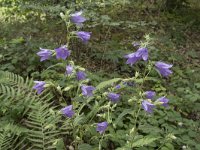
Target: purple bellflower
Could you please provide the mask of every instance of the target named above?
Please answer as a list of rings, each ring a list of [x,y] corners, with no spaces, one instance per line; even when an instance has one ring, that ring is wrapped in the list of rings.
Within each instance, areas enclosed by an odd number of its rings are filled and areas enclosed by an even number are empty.
[[[155,106],[155,105],[146,100],[143,100],[142,103],[142,107],[146,112],[151,113],[152,113],[153,110],[152,110]]]
[[[101,134],[103,134],[107,128],[108,127],[108,123],[106,122],[100,122],[102,123],[98,123],[96,128],[96,132],[97,131]]]
[[[72,118],[72,117],[75,113],[73,110],[73,106],[71,105],[67,106],[65,108],[61,109],[61,112],[66,116],[70,118]]]
[[[36,54],[41,57],[40,60],[41,62],[48,59],[52,56],[52,52],[50,50],[46,49],[40,48],[40,51]]]
[[[157,94],[153,91],[147,91],[144,93],[147,99],[153,99],[153,97]]]
[[[73,68],[73,66],[69,65],[67,65],[66,68],[66,74],[68,75],[72,74]]]
[[[172,71],[168,69],[170,68],[174,65],[163,63],[165,62],[158,61],[160,62],[156,62],[155,64],[156,68],[156,70],[158,70],[161,75],[165,77],[169,76],[171,73],[172,75]]]
[[[145,61],[149,60],[148,59],[148,49],[146,48],[139,48],[136,53],[136,57],[140,57],[139,58],[144,60]]]
[[[148,59],[148,49],[146,48],[139,48],[136,52],[126,55],[125,54],[125,58],[127,58],[127,60],[126,64],[128,64],[132,65],[138,61],[142,59],[145,61],[149,60]]]
[[[84,73],[86,72],[81,71],[77,72],[77,73],[76,77],[77,75],[77,79],[78,81],[86,79],[86,74]]]
[[[41,94],[44,89],[45,82],[43,81],[34,81],[35,85],[33,88],[34,89],[37,91],[37,94]]]
[[[91,36],[91,32],[79,31],[75,34],[84,42],[82,43],[87,43]]]
[[[86,18],[82,16],[82,13],[84,12],[80,11],[78,12],[73,13],[75,14],[71,14],[71,16],[70,21],[74,23],[79,26],[82,26],[82,23],[86,21]]]
[[[93,95],[93,91],[96,89],[92,86],[82,85],[81,87],[82,93],[84,96],[88,96],[89,97]]]
[[[65,45],[63,46],[62,46],[58,48],[55,49],[56,53],[56,57],[57,59],[61,59],[65,60],[69,55],[70,57],[70,52]]]
[[[156,101],[162,102],[162,105],[165,107],[169,106],[168,105],[169,99],[168,99],[164,96],[160,98]]]
[[[120,98],[120,94],[112,93],[108,93],[108,95],[107,95],[109,99],[113,102],[118,102]]]
[[[120,89],[121,88],[120,84],[119,84],[115,86],[115,89]]]

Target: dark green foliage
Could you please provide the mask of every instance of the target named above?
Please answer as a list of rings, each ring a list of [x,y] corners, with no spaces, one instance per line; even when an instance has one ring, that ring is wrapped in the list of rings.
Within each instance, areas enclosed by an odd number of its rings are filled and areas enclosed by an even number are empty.
[[[67,82],[60,79],[63,75],[64,67],[43,71],[49,66],[56,63],[52,61],[39,62],[39,57],[35,54],[39,51],[39,47],[43,47],[54,49],[62,44],[66,44],[66,29],[60,18],[59,13],[68,10],[83,10],[89,22],[82,29],[93,32],[91,41],[87,46],[82,44],[76,40],[72,41],[73,56],[77,63],[86,68],[92,73],[88,73],[94,85],[98,85],[99,82],[107,80],[108,77],[117,78],[108,82],[103,82],[96,88],[103,89],[111,84],[120,81],[120,78],[125,77],[133,76],[138,69],[143,69],[144,64],[138,64],[131,68],[125,64],[124,55],[137,50],[130,44],[135,41],[139,43],[145,33],[150,33],[152,38],[152,42],[149,48],[151,52],[150,56],[153,61],[159,58],[164,61],[173,63],[173,74],[170,78],[160,81],[160,78],[155,78],[156,72],[149,74],[155,79],[149,81],[144,85],[146,90],[152,89],[158,92],[162,95],[169,95],[170,103],[170,108],[167,110],[162,109],[157,111],[151,116],[144,118],[138,117],[140,124],[136,124],[138,128],[137,131],[134,127],[135,123],[131,116],[132,110],[135,110],[134,97],[136,92],[134,88],[130,88],[119,105],[121,109],[117,109],[111,116],[116,127],[115,129],[110,128],[108,137],[102,142],[105,149],[122,149],[129,150],[131,144],[135,149],[142,150],[152,150],[160,148],[162,150],[173,150],[185,148],[189,150],[196,150],[200,149],[200,126],[199,122],[200,116],[200,78],[199,43],[200,5],[198,0],[153,0],[149,1],[143,0],[125,0],[121,1],[117,0],[97,0],[90,2],[90,0],[77,0],[71,1],[65,0],[0,0],[0,5],[3,6],[0,10],[1,29],[0,34],[0,71],[0,95],[0,150],[9,149],[17,150],[32,149],[56,149],[60,150],[73,145],[72,141],[76,138],[79,150],[98,149],[98,139],[94,137],[98,136],[94,127],[85,128],[88,120],[92,122],[91,118],[97,114],[99,110],[99,103],[90,103],[83,110],[83,114],[74,120],[74,124],[78,131],[84,130],[83,142],[78,139],[82,132],[72,133],[73,131],[68,121],[62,119],[58,113],[62,103],[56,99],[63,98],[54,91],[54,97],[49,90],[39,98],[32,90],[33,83],[30,78],[25,79],[19,76],[27,76],[45,80],[48,79],[54,80],[56,85],[60,84],[62,89]],[[69,104],[69,94],[74,95],[76,94],[67,92],[63,94]],[[77,85],[72,82],[68,85],[72,85],[75,91]],[[134,99],[126,100],[131,94]],[[127,139],[132,140],[132,143],[126,143]],[[76,100],[82,102],[82,98]],[[9,71],[14,73],[11,73],[2,71]],[[130,128],[134,128],[131,133]],[[90,141],[91,136],[94,136]]]

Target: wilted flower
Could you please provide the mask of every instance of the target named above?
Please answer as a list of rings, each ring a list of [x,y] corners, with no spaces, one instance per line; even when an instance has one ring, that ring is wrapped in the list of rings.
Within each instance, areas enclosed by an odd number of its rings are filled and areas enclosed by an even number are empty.
[[[84,96],[88,96],[88,97],[93,95],[93,91],[96,89],[92,86],[83,85],[81,86],[82,92],[82,93]]]
[[[66,74],[69,74],[67,75],[72,74],[73,68],[73,66],[69,65],[67,65],[66,68]]]
[[[168,99],[164,96],[160,98],[156,101],[162,102],[162,105],[165,107],[169,106],[168,105],[169,99]]]
[[[174,65],[163,63],[165,62],[158,61],[160,62],[156,62],[155,64],[156,68],[160,73],[162,76],[166,77],[170,75],[171,73],[172,75],[172,71],[168,69],[170,68]]]
[[[69,55],[70,57],[70,52],[67,48],[65,44],[64,46],[62,46],[58,48],[55,49],[56,53],[56,57],[57,59],[61,59],[65,60]]]
[[[142,103],[142,107],[146,112],[151,113],[152,113],[152,109],[156,106],[155,105],[151,103],[146,100],[143,100]]]
[[[37,90],[37,94],[43,93],[42,92],[44,89],[45,82],[43,81],[34,81],[35,85],[33,88],[33,89]]]
[[[41,62],[48,59],[52,56],[52,52],[50,50],[46,49],[44,49],[40,48],[40,51],[36,54],[41,57],[40,60]]]
[[[107,95],[109,99],[113,102],[115,102],[119,101],[120,97],[120,94],[112,93],[108,93],[108,95]]]
[[[83,17],[82,14],[84,12],[80,11],[78,12],[73,13],[75,14],[71,14],[71,19],[70,17],[71,22],[75,23],[77,25],[81,26],[83,22],[87,21],[85,20],[87,19]]]
[[[147,99],[153,99],[153,97],[157,94],[153,91],[147,91],[144,93]]]
[[[128,64],[132,65],[138,61],[142,59],[145,61],[147,61],[148,57],[148,49],[146,48],[139,48],[136,52],[126,55],[125,54],[125,58],[127,58],[127,60],[126,64]]]
[[[98,123],[97,125],[96,132],[97,130],[100,134],[104,133],[108,126],[108,123],[106,122],[100,122],[102,123]]]
[[[86,79],[86,74],[84,73],[86,72],[81,71],[77,72],[77,73],[76,77],[77,75],[77,79],[78,81]]]
[[[73,106],[71,105],[67,106],[65,108],[61,109],[61,112],[66,116],[70,118],[73,118],[71,117],[75,114],[73,110]]]
[[[83,31],[79,31],[75,34],[85,43],[87,43],[91,36],[91,34],[92,33]]]

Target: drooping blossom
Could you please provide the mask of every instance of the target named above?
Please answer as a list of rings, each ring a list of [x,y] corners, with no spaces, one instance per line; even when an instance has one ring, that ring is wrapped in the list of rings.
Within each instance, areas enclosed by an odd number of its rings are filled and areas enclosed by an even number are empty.
[[[78,81],[86,79],[86,75],[85,72],[81,71],[78,71],[76,75]]]
[[[71,14],[71,16],[70,21],[74,23],[79,26],[82,26],[82,23],[86,21],[86,18],[82,16],[82,13],[84,12],[80,11],[78,12],[73,13],[75,14]]]
[[[127,58],[126,64],[128,64],[132,65],[138,61],[139,60],[141,59],[135,55],[137,54],[136,53],[132,53],[124,56],[126,57],[124,58]]]
[[[82,93],[84,96],[88,96],[89,97],[93,95],[93,91],[96,89],[92,86],[82,85],[81,87]]]
[[[79,31],[75,33],[77,34],[76,35],[84,42],[82,43],[87,43],[91,36],[91,32]]]
[[[56,57],[57,59],[61,59],[65,60],[69,55],[70,57],[70,52],[66,46],[65,44],[64,46],[62,46],[58,48],[55,49],[56,53]]]
[[[153,91],[147,91],[144,93],[147,99],[153,99],[153,97],[157,94]]]
[[[34,89],[37,91],[37,94],[41,94],[44,89],[45,82],[43,81],[34,81],[35,85],[33,88]]]
[[[40,51],[36,54],[41,57],[40,60],[41,62],[48,59],[52,56],[52,52],[50,50],[46,49],[40,48]]]
[[[132,65],[138,61],[142,59],[145,61],[149,60],[148,59],[148,49],[146,48],[142,48],[144,47],[140,48],[135,52],[124,56],[126,57],[124,58],[127,58],[126,64],[128,64]]]
[[[120,98],[120,94],[112,93],[108,93],[108,95],[107,95],[110,101],[111,100],[113,102],[118,102]]]
[[[152,113],[153,109],[155,106],[155,105],[146,100],[143,100],[142,103],[142,107],[146,112],[151,113]]]
[[[75,113],[73,110],[73,106],[71,105],[67,106],[65,108],[61,109],[61,112],[66,116],[70,118],[72,118],[72,117]]]
[[[155,63],[156,69],[157,70],[158,70],[161,75],[165,77],[169,76],[169,75],[173,73],[171,72],[173,71],[169,70],[173,65],[169,64],[159,61]]]
[[[108,127],[108,123],[106,122],[100,122],[102,123],[98,123],[96,128],[96,132],[97,131],[101,134],[103,134],[107,128]]]
[[[145,61],[149,60],[148,59],[148,49],[143,47],[141,48],[139,48],[136,53],[136,57],[140,57],[139,58],[144,60]]]
[[[160,98],[156,101],[162,102],[162,105],[165,107],[169,106],[168,105],[169,99],[168,99],[164,96]]]
[[[73,68],[73,66],[69,65],[67,65],[66,68],[66,73],[67,75],[72,74]]]

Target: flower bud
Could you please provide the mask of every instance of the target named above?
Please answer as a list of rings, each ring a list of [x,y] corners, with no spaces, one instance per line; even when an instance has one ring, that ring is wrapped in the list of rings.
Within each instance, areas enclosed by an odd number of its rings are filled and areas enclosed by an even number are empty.
[[[65,87],[63,91],[68,91],[72,88],[68,86],[69,87]]]

